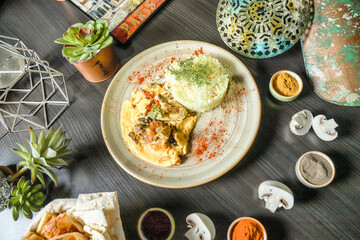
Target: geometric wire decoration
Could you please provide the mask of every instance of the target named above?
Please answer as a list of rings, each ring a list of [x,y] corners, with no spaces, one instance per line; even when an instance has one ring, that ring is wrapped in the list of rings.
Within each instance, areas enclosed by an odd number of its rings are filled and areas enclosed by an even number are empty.
[[[48,62],[40,59],[34,50],[28,49],[24,43],[19,39],[0,35],[0,121],[5,128],[7,132],[15,132],[28,131],[30,125],[34,130],[45,129],[51,126],[69,105],[69,99],[63,73],[57,71],[49,66]]]

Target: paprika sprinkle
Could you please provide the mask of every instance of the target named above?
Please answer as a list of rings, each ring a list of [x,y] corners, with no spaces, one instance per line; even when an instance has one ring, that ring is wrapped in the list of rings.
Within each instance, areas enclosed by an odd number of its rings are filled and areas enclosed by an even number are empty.
[[[238,220],[233,224],[229,233],[229,240],[266,240],[266,233],[261,223],[256,220],[252,218],[240,218],[242,219]]]

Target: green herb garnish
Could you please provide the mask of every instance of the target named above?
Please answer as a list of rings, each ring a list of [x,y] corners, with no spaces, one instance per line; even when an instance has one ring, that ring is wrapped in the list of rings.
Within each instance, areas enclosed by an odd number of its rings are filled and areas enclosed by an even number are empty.
[[[159,116],[159,118],[162,118],[163,112],[163,110],[159,108],[157,104],[153,104],[149,115],[150,118],[155,119]]]
[[[190,84],[201,86],[205,84],[207,85],[211,83],[210,82],[209,77],[212,72],[211,68],[210,68],[208,63],[203,64],[199,63],[194,63],[193,61],[193,57],[190,58],[185,60],[183,60],[179,61],[179,68],[178,70],[173,68],[174,67],[169,67],[168,70],[174,75],[175,75],[176,80],[181,81],[182,79],[186,79]]]

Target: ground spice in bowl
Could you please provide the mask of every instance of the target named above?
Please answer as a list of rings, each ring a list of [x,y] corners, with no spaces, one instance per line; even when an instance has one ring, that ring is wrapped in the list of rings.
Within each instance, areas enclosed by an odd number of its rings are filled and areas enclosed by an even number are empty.
[[[322,185],[328,183],[331,179],[333,175],[333,170],[328,160],[326,159],[322,156],[318,154],[307,154],[302,160],[300,166],[300,170],[301,174],[306,180],[312,184],[317,185]]]
[[[228,240],[266,240],[266,236],[264,228],[258,221],[252,218],[242,218],[236,222],[231,229],[230,235],[230,239]]]
[[[298,81],[292,76],[289,73],[285,72],[280,72],[274,77],[273,82],[273,87],[276,92],[284,96],[289,97],[294,95],[297,93],[298,93],[300,87]]]
[[[140,218],[139,223],[139,232],[141,239],[148,240],[166,240],[171,239],[174,232],[174,221],[171,215],[166,211],[162,209],[158,208],[148,209]]]

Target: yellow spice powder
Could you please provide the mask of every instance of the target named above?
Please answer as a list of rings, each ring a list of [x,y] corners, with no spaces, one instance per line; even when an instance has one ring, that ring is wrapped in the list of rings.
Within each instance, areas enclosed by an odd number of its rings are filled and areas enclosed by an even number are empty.
[[[288,96],[287,97],[295,95],[298,92],[299,88],[299,84],[297,80],[292,76],[289,74],[285,72],[280,72],[282,73],[277,74],[274,79],[273,82],[273,87],[276,92],[284,96]]]

